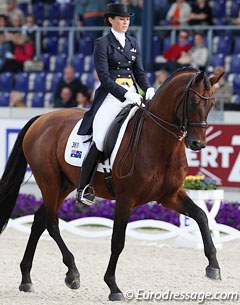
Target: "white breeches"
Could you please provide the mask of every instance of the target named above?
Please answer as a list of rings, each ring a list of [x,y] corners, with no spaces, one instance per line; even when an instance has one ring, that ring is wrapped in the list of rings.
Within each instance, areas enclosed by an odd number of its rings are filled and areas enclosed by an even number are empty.
[[[115,118],[119,113],[126,105],[131,104],[131,102],[127,100],[123,102],[120,101],[111,94],[109,93],[106,97],[105,99],[98,110],[94,118],[93,125],[93,141],[95,142],[96,146],[99,151],[103,151],[103,149],[104,139],[108,129]],[[127,87],[129,86],[122,86],[126,89],[131,92],[136,92],[136,90],[135,86]]]

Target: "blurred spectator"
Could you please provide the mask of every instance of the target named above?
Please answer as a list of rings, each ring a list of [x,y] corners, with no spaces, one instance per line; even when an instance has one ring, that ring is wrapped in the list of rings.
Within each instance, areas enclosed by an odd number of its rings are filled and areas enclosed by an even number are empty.
[[[7,40],[6,42],[5,34],[4,32],[0,32],[0,72],[2,72],[7,71],[4,69],[7,69],[6,64],[8,60],[8,59],[13,58],[12,49],[10,44]]]
[[[30,39],[26,36],[20,33],[14,33],[16,34],[11,34],[12,36],[12,41],[14,45],[13,53],[13,57],[12,59],[8,59],[5,65],[5,71],[14,72],[18,72],[23,71],[24,62],[29,61],[27,60],[32,60],[34,55],[34,49],[33,44]]]
[[[79,108],[90,108],[91,104],[90,97],[91,97],[91,93],[88,87],[84,86],[77,92],[76,99],[78,107]]]
[[[168,11],[170,7],[170,4],[168,0],[154,0],[154,24],[157,25],[165,24],[166,16]]]
[[[9,21],[7,16],[3,14],[0,14],[0,28],[9,27],[10,25]]]
[[[233,89],[231,85],[226,79],[224,76],[219,80],[220,81],[213,86],[213,87],[216,97],[216,102],[215,107],[216,109],[220,109],[220,103],[222,100],[224,104],[228,104],[231,103],[231,98],[233,93]],[[224,72],[224,67],[220,66],[216,66],[213,71],[213,75],[218,75]]]
[[[77,103],[74,97],[73,96],[72,90],[68,87],[63,87],[60,92],[60,97],[54,100],[54,108],[67,108],[76,107],[77,105]]]
[[[21,28],[23,24],[23,22],[20,16],[18,15],[14,15],[12,18],[11,22],[11,26],[14,28],[20,28],[17,30],[13,30],[14,33],[21,33]]]
[[[210,6],[206,0],[196,0],[196,1],[192,6],[192,11],[189,16],[188,19],[189,24],[192,25],[213,25],[212,14],[212,10]]]
[[[36,30],[38,29],[38,25],[35,23],[35,19],[33,15],[28,15],[26,18],[26,22],[22,27],[22,34],[26,35],[35,43]]]
[[[234,25],[240,25],[240,10],[239,10],[237,18],[233,18],[231,19],[231,23]]]
[[[10,97],[10,107],[26,107],[26,105],[23,100],[23,94],[22,92],[13,90],[12,92],[11,90]]]
[[[24,15],[22,11],[18,7],[17,9],[16,0],[7,0],[6,14],[8,17],[11,24],[15,23],[14,22],[14,19],[17,15],[21,20],[21,24],[25,23],[24,22]]]
[[[209,52],[207,47],[204,44],[204,38],[202,34],[200,33],[195,33],[194,36],[194,44],[192,48],[190,49],[188,53],[189,57],[189,63],[195,68],[197,68],[202,71],[206,71],[205,70],[207,64]]]
[[[66,87],[70,88],[70,89],[72,93],[73,99],[76,99],[76,95],[79,89],[81,89],[83,85],[81,81],[79,79],[75,78],[74,72],[75,74],[75,72],[73,67],[69,65],[64,69],[64,73],[62,81],[61,79],[57,86],[54,94],[54,98],[55,100],[59,99],[61,94],[62,88]]]
[[[21,67],[21,71],[22,70],[24,62],[29,61],[27,60],[32,60],[34,55],[34,47],[32,41],[25,35],[18,33],[20,34],[15,34],[14,43],[15,43],[14,50],[14,58],[17,64],[19,64],[19,67]]]
[[[163,69],[158,71],[157,70],[156,75],[155,81],[153,85],[153,86],[155,89],[156,90],[160,87],[169,76],[169,75],[168,71],[167,71]]]
[[[83,26],[103,26],[105,25],[104,18],[104,14],[106,6],[108,1],[106,0],[76,0],[76,7],[75,12],[80,24],[78,25]],[[101,36],[102,36],[102,31],[86,31],[83,35],[89,37],[93,40]]]
[[[188,17],[191,12],[191,6],[184,0],[176,0],[170,7],[167,13],[167,20],[171,22],[169,23],[174,26],[186,25],[188,21]]]
[[[143,0],[131,0],[125,1],[127,0],[121,0],[121,3],[126,3],[130,5],[130,11],[134,14],[131,18],[131,25],[140,26],[142,26],[142,14],[143,4]]]
[[[191,49],[191,46],[188,40],[189,36],[188,31],[184,30],[180,30],[178,36],[178,40],[175,44],[171,45],[169,49],[168,49],[164,52],[163,57],[167,60],[166,64],[161,68],[163,68],[167,69],[170,73],[174,72],[176,69],[181,68],[181,67],[190,63],[189,56],[187,56],[187,52]]]

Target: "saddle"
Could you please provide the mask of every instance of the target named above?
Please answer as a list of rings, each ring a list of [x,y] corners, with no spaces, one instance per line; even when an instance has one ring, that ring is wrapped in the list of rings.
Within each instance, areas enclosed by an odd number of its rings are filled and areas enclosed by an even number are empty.
[[[120,111],[120,113],[119,113],[111,124],[105,136],[104,143],[103,158],[101,159],[105,160],[109,158],[110,158],[111,154],[113,150],[118,137],[118,135],[122,125],[130,112],[134,105],[133,104],[129,104]]]

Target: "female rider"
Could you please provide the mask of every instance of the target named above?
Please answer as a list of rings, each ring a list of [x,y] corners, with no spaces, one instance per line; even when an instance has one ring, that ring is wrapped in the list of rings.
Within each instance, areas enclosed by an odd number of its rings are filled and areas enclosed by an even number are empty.
[[[93,203],[94,195],[86,191],[94,176],[102,154],[104,138],[109,127],[113,120],[124,107],[129,104],[141,104],[142,96],[137,93],[137,85],[146,93],[145,97],[147,100],[152,98],[154,94],[154,88],[152,88],[144,71],[140,50],[135,38],[126,35],[130,22],[130,16],[131,16],[129,4],[108,4],[106,13],[105,14],[106,24],[111,27],[110,33],[95,40],[94,45],[94,63],[101,84],[95,93],[94,100],[90,109],[85,114],[81,125],[78,134],[83,135],[89,135],[93,134],[93,140],[90,146],[88,153],[85,158],[82,165],[80,179],[76,198],[77,202],[81,202],[87,204]]]

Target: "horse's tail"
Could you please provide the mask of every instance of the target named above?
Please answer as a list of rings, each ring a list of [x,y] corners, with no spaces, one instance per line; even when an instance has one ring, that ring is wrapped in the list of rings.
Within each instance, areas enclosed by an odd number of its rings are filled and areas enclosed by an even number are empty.
[[[17,139],[14,145],[6,165],[4,172],[0,181],[0,235],[5,228],[11,215],[16,203],[20,188],[23,181],[27,166],[27,162],[23,152],[22,143],[25,135],[29,128],[33,123],[35,121],[40,117],[38,115],[27,122],[18,135]]]

